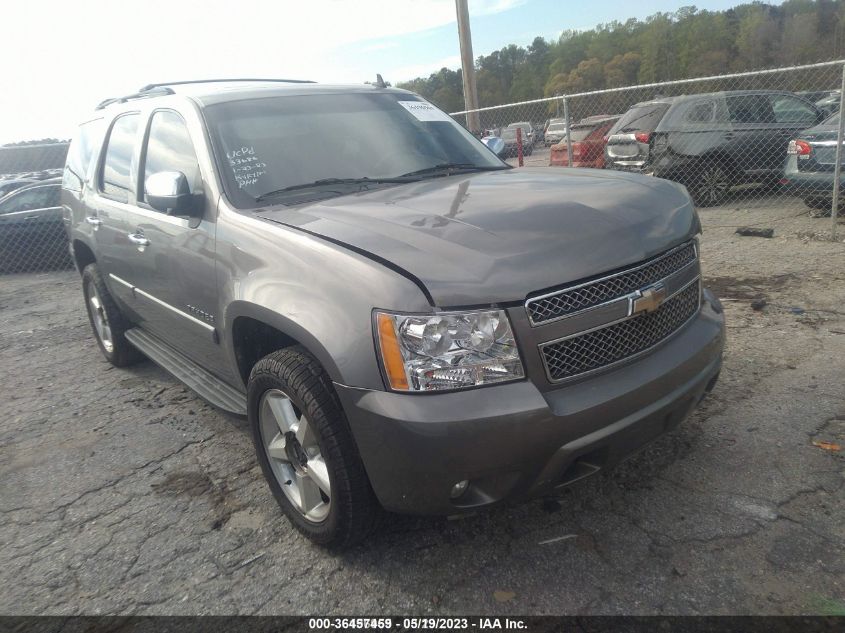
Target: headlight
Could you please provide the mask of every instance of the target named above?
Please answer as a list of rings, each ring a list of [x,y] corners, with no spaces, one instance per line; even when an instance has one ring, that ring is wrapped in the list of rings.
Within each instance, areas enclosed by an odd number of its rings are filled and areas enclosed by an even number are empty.
[[[515,380],[524,378],[524,371],[507,315],[503,310],[488,310],[475,312],[422,315],[395,314],[383,312],[375,312],[379,351],[388,384],[394,391],[428,391],[453,390]]]

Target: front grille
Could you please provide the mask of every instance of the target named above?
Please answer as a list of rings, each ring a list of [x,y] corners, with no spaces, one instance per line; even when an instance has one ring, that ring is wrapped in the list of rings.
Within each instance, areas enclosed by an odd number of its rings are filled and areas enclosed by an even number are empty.
[[[526,306],[532,324],[536,325],[555,320],[563,317],[627,295],[665,278],[696,260],[696,250],[693,242],[688,242],[632,269],[620,272],[611,276],[527,301]]]
[[[610,326],[542,346],[542,352],[549,376],[552,381],[559,381],[612,365],[647,350],[673,334],[697,312],[700,299],[700,281],[696,281],[669,299],[654,312],[642,314]]]

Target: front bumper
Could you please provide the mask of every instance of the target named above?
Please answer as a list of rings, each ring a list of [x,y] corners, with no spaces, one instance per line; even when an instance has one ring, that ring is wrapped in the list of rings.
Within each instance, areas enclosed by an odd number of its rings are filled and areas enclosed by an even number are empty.
[[[513,498],[536,495],[573,482],[616,463],[680,423],[713,386],[720,370],[724,338],[724,320],[718,300],[705,290],[702,309],[694,321],[647,356],[613,370],[544,392],[529,380],[447,394],[403,394],[358,389],[336,385],[374,491],[386,510],[413,514],[454,514]],[[453,485],[462,480],[470,480],[469,488],[457,500],[450,497]]]

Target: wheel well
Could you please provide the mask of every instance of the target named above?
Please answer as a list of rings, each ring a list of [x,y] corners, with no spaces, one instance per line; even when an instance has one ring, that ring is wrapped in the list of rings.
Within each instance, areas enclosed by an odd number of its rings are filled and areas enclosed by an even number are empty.
[[[80,274],[81,274],[85,267],[92,263],[96,263],[96,259],[90,248],[83,242],[76,240],[73,243],[73,250],[75,263]]]
[[[239,372],[246,385],[252,368],[258,360],[271,353],[280,349],[298,344],[298,341],[275,328],[261,321],[248,317],[237,317],[234,322],[232,331],[234,350],[238,365]]]

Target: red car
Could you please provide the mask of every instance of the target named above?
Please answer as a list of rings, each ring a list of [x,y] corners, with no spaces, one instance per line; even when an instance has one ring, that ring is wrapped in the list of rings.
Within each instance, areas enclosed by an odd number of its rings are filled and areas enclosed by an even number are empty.
[[[599,115],[582,119],[571,126],[572,150],[572,167],[596,168],[600,169],[604,168],[604,153],[605,137],[615,122],[619,119],[622,115]],[[561,142],[551,147],[549,166],[569,166],[567,143],[565,137]]]

